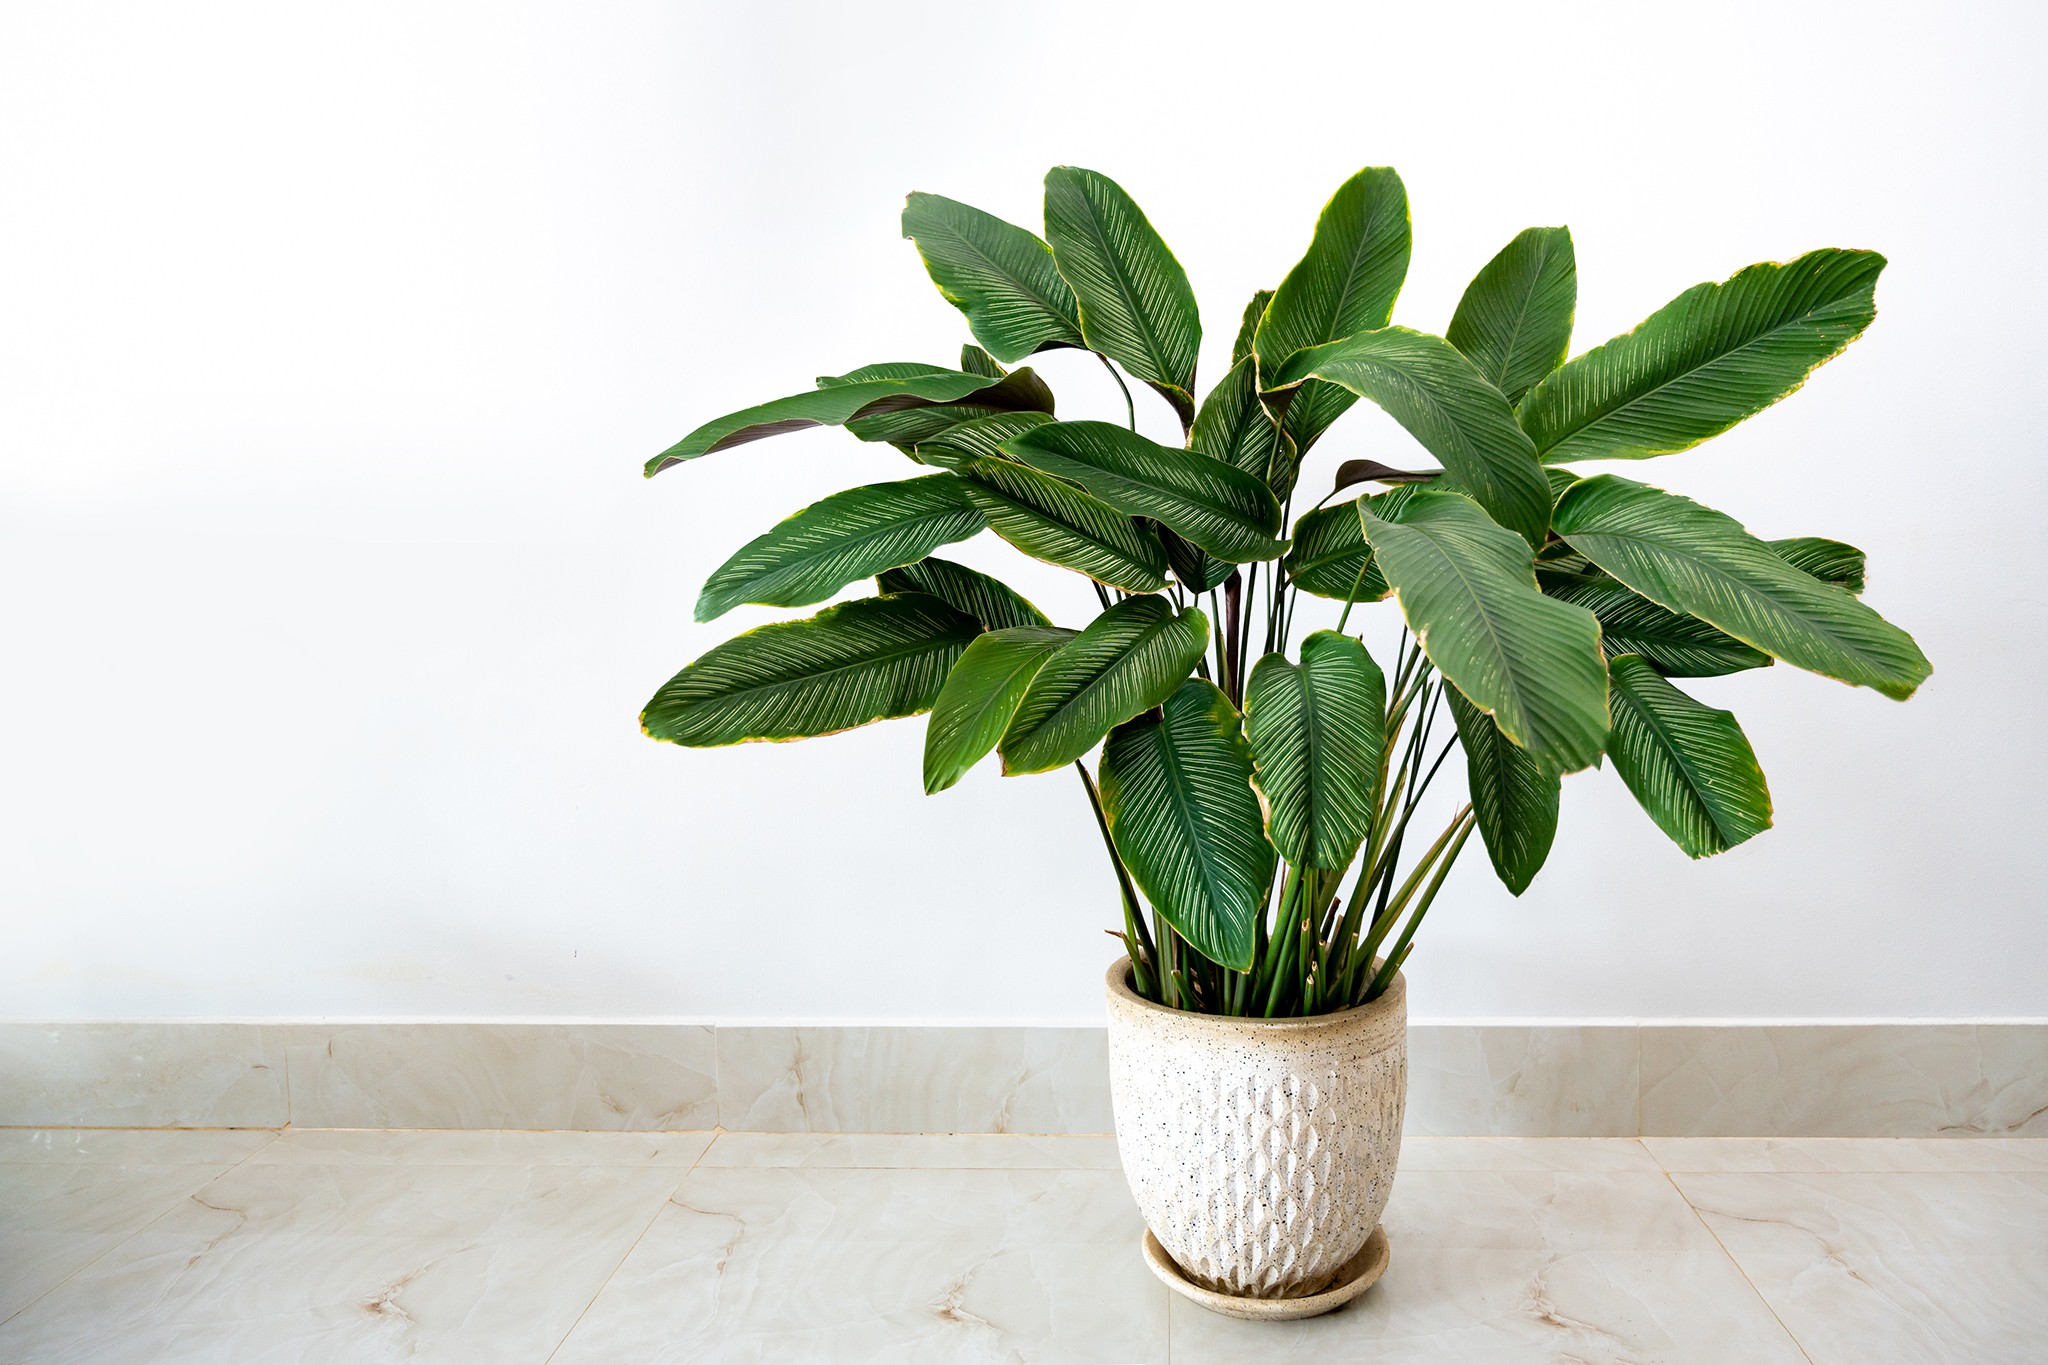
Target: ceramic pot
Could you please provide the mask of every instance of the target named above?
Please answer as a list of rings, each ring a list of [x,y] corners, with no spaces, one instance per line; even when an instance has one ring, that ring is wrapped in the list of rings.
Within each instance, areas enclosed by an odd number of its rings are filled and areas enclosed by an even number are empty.
[[[1131,986],[1129,960],[1122,957],[1107,973],[1109,1055],[1118,1149],[1131,1190],[1153,1236],[1188,1282],[1203,1290],[1247,1300],[1299,1299],[1321,1294],[1361,1258],[1387,1204],[1399,1156],[1407,1079],[1405,981],[1399,974],[1383,996],[1356,1009],[1306,1018],[1250,1019],[1186,1013],[1142,1000]]]

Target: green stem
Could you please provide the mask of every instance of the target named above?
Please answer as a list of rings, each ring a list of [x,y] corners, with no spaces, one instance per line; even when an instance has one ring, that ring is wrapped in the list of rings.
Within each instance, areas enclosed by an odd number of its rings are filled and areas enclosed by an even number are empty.
[[[1134,888],[1111,835],[1096,783],[1082,762],[1077,760],[1074,765],[1083,782],[1099,830],[1119,884],[1126,925],[1126,936],[1142,955],[1132,958],[1142,994],[1150,994],[1144,989],[1146,976],[1157,963],[1156,951],[1140,910]]]
[[[1122,393],[1127,406],[1127,423],[1130,431],[1136,433],[1134,402],[1130,390],[1108,357],[1098,352],[1098,358],[1114,379]]]

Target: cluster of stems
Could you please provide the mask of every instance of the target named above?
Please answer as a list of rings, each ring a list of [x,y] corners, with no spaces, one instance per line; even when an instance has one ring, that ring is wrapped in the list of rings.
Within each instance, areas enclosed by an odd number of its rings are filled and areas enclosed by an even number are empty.
[[[1280,862],[1255,926],[1253,957],[1246,971],[1225,967],[1196,950],[1156,911],[1148,918],[1110,832],[1095,779],[1082,761],[1076,763],[1118,882],[1125,921],[1122,935],[1139,995],[1169,1008],[1240,1017],[1298,1017],[1355,1007],[1385,992],[1410,953],[1415,932],[1472,832],[1474,818],[1468,802],[1400,876],[1411,818],[1457,740],[1454,731],[1432,749],[1444,685],[1418,644],[1403,630],[1397,670],[1388,694],[1370,830],[1352,865],[1357,869],[1348,899],[1339,895],[1351,867],[1313,868]],[[1247,572],[1234,569],[1209,599],[1213,656],[1198,660],[1197,669],[1242,710],[1252,634],[1262,613],[1265,627],[1262,654],[1286,650],[1299,590],[1286,583],[1277,564],[1268,565],[1263,585],[1256,561]],[[1132,430],[1137,429],[1130,391],[1105,356],[1104,364],[1123,391]],[[1356,587],[1336,627],[1343,632],[1356,597]],[[1106,610],[1110,596],[1099,582],[1093,586]],[[1187,605],[1179,583],[1172,588],[1177,607]],[[1257,611],[1260,587],[1264,587],[1264,613]],[[1292,522],[1291,497],[1284,518]]]
[[[1108,833],[1092,777],[1080,767],[1119,882],[1125,918],[1124,940],[1139,995],[1168,1007],[1212,1014],[1271,1018],[1313,1015],[1358,1006],[1385,992],[1411,951],[1415,933],[1473,829],[1470,805],[1461,806],[1431,844],[1400,874],[1412,818],[1456,741],[1454,733],[1435,744],[1443,685],[1424,655],[1404,634],[1400,665],[1390,692],[1372,828],[1351,868],[1325,869],[1279,864],[1265,913],[1256,922],[1252,962],[1244,972],[1227,968],[1193,949],[1162,916],[1146,916]],[[1349,875],[1350,895],[1339,895]]]

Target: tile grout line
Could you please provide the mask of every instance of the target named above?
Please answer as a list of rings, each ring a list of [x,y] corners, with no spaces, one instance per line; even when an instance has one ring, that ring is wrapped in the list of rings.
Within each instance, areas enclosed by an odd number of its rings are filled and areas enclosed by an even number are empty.
[[[1677,1183],[1672,1172],[1663,1168],[1660,1160],[1658,1166],[1672,1189],[1676,1192],[1727,1259],[1736,1269],[1759,1302],[1763,1305],[1809,1365],[1814,1365],[1812,1355],[1756,1284],[1739,1259],[1730,1251],[1700,1210]]]
[[[143,1234],[173,1211],[246,1163],[257,1153],[274,1144],[281,1135],[283,1129],[271,1129],[269,1141],[259,1144],[234,1162],[227,1164],[192,1190],[167,1204],[155,1215],[128,1235],[112,1242],[59,1281],[0,1320],[0,1327],[10,1322],[65,1286],[110,1254]],[[139,1130],[97,1130],[104,1131],[176,1131],[143,1129]],[[146,1165],[153,1163],[139,1162],[131,1164]],[[202,1163],[207,1166],[219,1163]]]
[[[593,1292],[590,1298],[542,1363],[548,1365],[567,1343],[605,1290],[663,1213],[673,1202],[683,1182],[696,1170],[724,1130],[714,1127],[712,1138],[678,1177],[668,1193],[656,1207],[647,1222],[622,1253],[618,1261]]]

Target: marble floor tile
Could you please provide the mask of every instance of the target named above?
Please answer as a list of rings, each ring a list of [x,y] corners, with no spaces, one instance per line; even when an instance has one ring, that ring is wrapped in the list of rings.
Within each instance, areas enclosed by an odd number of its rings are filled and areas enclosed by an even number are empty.
[[[1474,1363],[1574,1362],[1578,1365],[1735,1365],[1806,1365],[1796,1344],[1663,1175],[1638,1172],[1418,1171],[1401,1171],[1384,1222],[1391,1246],[1390,1266],[1381,1282],[1337,1314],[1292,1324],[1245,1323],[1212,1314],[1176,1296],[1170,1307],[1172,1365],[1239,1365],[1251,1361]]]
[[[419,1359],[541,1365],[663,1205],[682,1173],[673,1168],[244,1165],[212,1181],[0,1326],[0,1360],[52,1365],[122,1365],[169,1361],[318,1365]]]
[[[906,1134],[721,1133],[699,1163],[708,1167],[919,1168],[943,1169],[1121,1169],[1114,1137],[965,1134]]]
[[[1404,1136],[1399,1170],[1538,1171],[1580,1171],[1625,1170],[1653,1172],[1661,1169],[1639,1142],[1632,1138],[1483,1138]]]
[[[553,1365],[761,1362],[1046,1362],[1158,1362],[1166,1359],[1166,1289],[1151,1276],[1138,1253],[1143,1228],[1119,1171],[1070,1171],[700,1168],[693,1171],[553,1359]]]
[[[495,1023],[289,1025],[286,1034],[293,1125],[326,1128],[544,1129],[653,1131],[710,1129],[717,1124],[715,1048],[710,1027],[694,1025],[590,1025]]]
[[[278,1139],[275,1131],[256,1129],[218,1130],[188,1129],[0,1129],[0,1165],[51,1161],[106,1165],[195,1165],[222,1166],[237,1163]]]
[[[687,1167],[696,1163],[714,1139],[712,1131],[667,1133],[473,1130],[294,1129],[249,1158],[254,1165],[471,1165],[591,1167],[618,1166]]]
[[[2048,1358],[2048,1175],[1988,1173],[1818,1174],[1686,1173],[1671,1177],[1817,1365],[1947,1365],[1951,1362],[2026,1362]]]
[[[2048,1172],[2048,1139],[1782,1138],[1649,1138],[1641,1141],[1661,1169],[1673,1172]]]
[[[117,1246],[227,1170],[228,1164],[124,1165],[60,1158],[0,1165],[0,1321],[11,1317]],[[0,1360],[20,1359],[0,1349]]]

